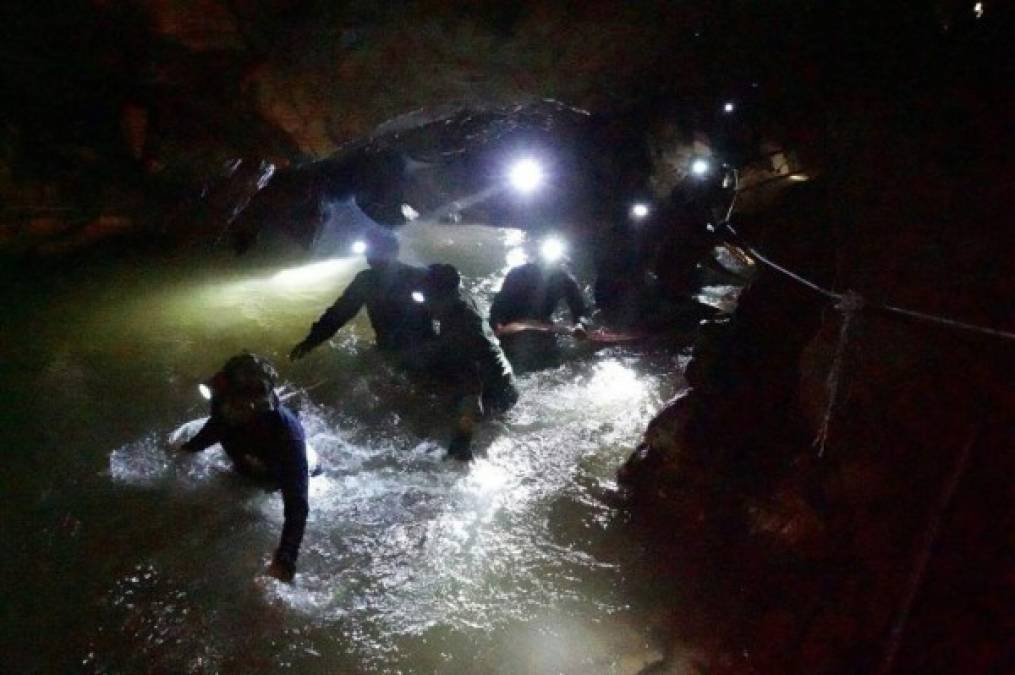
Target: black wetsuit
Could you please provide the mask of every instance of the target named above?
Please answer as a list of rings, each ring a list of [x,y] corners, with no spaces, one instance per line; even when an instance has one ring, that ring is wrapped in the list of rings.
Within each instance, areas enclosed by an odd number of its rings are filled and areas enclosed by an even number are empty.
[[[370,268],[359,273],[341,296],[313,325],[304,343],[312,347],[322,343],[331,337],[366,305],[368,315],[376,336],[376,344],[382,351],[399,351],[414,348],[435,336],[426,307],[412,299],[412,293],[422,287],[426,271],[397,261],[392,261],[383,268]]]
[[[492,304],[490,318],[491,326],[526,320],[548,322],[560,301],[565,299],[571,312],[572,322],[576,324],[585,316],[587,308],[578,285],[574,278],[562,269],[556,269],[546,272],[537,264],[529,263],[512,269],[506,277]]]
[[[275,558],[291,569],[295,564],[303,537],[309,509],[308,498],[308,471],[305,432],[296,415],[279,403],[275,409],[256,413],[250,422],[242,425],[229,425],[218,412],[220,401],[213,399],[211,416],[199,432],[182,447],[193,452],[201,451],[216,443],[220,443],[238,471],[252,477],[269,480],[281,489],[284,508],[284,525]]]
[[[596,280],[594,286],[594,297],[596,305],[610,324],[621,328],[633,326],[646,314],[646,297],[650,295],[649,287],[646,234],[624,222],[612,228],[607,234],[597,252],[596,261]]]
[[[461,397],[475,399],[477,395],[482,404],[482,414],[486,416],[509,409],[517,401],[518,393],[514,385],[512,368],[489,327],[485,324],[472,301],[459,296],[452,301],[436,323],[438,330],[437,339],[433,346],[433,362],[438,375],[456,384]]]
[[[549,323],[556,308],[561,301],[567,301],[573,324],[578,324],[586,315],[587,307],[578,284],[571,275],[559,268],[547,271],[537,264],[529,263],[512,269],[505,279],[492,304],[490,315],[490,324],[495,330],[497,326],[520,321],[533,321]],[[500,342],[509,360],[517,371],[531,370],[559,365],[559,352],[554,334],[547,332],[523,331],[501,336]]]

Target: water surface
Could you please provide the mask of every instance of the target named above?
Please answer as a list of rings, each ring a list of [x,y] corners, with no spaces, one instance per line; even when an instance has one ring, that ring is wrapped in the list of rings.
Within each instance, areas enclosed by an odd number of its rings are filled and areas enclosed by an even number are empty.
[[[284,356],[363,265],[355,258],[306,266],[301,262],[207,255],[172,260],[109,263],[69,271],[44,289],[23,278],[9,302],[3,369],[9,397],[5,415],[4,538],[14,549],[4,562],[4,648],[22,672],[272,672],[631,673],[660,654],[648,620],[657,609],[640,549],[611,500],[616,469],[636,443],[651,416],[679,385],[682,357],[667,350],[620,348],[578,352],[560,369],[520,377],[521,401],[504,419],[483,425],[476,438],[481,457],[468,466],[443,460],[449,425],[449,392],[408,378],[377,355],[365,313],[302,361],[291,365]],[[281,530],[281,499],[233,475],[220,448],[181,457],[173,446],[195,430],[205,412],[195,386],[243,347],[267,355],[279,365],[288,404],[298,412],[326,470],[311,482],[311,511],[295,584],[282,584],[262,575]],[[511,261],[540,244],[519,231],[467,226],[415,225],[403,232],[404,258],[414,262],[454,262],[484,311]],[[584,260],[572,261],[581,280],[590,281]]]

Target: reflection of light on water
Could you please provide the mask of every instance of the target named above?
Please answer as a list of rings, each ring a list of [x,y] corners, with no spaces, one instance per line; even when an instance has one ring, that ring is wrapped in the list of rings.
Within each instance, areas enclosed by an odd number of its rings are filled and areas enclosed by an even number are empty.
[[[481,460],[474,463],[470,470],[468,482],[472,485],[482,494],[489,494],[496,491],[507,484],[508,477],[507,473],[503,468],[488,461]]]
[[[511,248],[506,255],[506,263],[509,267],[513,268],[524,264],[528,261],[528,257],[523,248]]]
[[[645,385],[640,382],[636,373],[616,360],[610,360],[599,364],[587,387],[590,399],[599,404],[608,404],[624,402],[636,402],[645,396],[647,392]]]
[[[187,515],[192,504],[212,503],[199,520],[179,517],[174,533],[180,540],[165,557],[181,573],[172,590],[196,588],[191,616],[211,616],[211,622],[188,628],[186,646],[214,645],[203,670],[216,670],[228,659],[241,660],[252,640],[276,636],[275,616],[289,625],[323,627],[288,644],[326,652],[321,662],[296,661],[292,669],[349,672],[411,670],[442,648],[464,670],[479,672],[599,672],[588,659],[616,645],[614,629],[600,631],[600,622],[623,608],[628,599],[618,588],[619,569],[604,523],[613,522],[613,510],[588,492],[591,485],[610,479],[672,387],[676,368],[665,360],[642,368],[643,359],[620,347],[518,379],[523,398],[505,418],[478,426],[475,439],[476,461],[466,466],[444,460],[447,421],[435,414],[440,406],[394,375],[371,373],[378,365],[341,338],[332,345],[349,379],[287,403],[298,414],[327,471],[309,482],[311,509],[294,584],[282,584],[263,575],[285,519],[281,497],[233,475],[232,465],[219,447],[192,456],[169,450],[198,429],[200,418],[168,435],[162,431],[111,454],[110,479],[134,486],[155,486],[150,495]],[[231,351],[242,347],[289,346],[362,267],[361,257],[295,269],[229,268],[165,289],[167,302],[153,303],[149,295],[131,316],[156,347],[170,326],[187,326],[182,352],[196,364],[179,373],[188,405],[199,402],[193,394],[201,372],[212,372]],[[437,246],[438,226],[412,225],[422,232],[405,256],[414,263],[445,259],[459,265],[484,302],[496,288],[505,254],[516,247],[538,256],[539,241],[518,230],[454,229],[456,250]],[[225,578],[237,594],[256,595],[250,606],[271,605],[271,618],[214,619],[218,594],[202,578]],[[562,622],[573,613],[597,618],[565,628]],[[188,671],[157,655],[154,669]],[[221,546],[207,546],[209,533],[227,533]],[[341,335],[368,330],[363,316]],[[468,661],[476,641],[483,641],[484,654]],[[335,663],[331,654],[348,650],[350,662]],[[274,667],[290,653],[273,647]],[[398,415],[365,412],[389,407]],[[306,385],[307,370],[292,375]],[[595,662],[606,670],[610,653]],[[152,322],[152,305],[163,310]]]
[[[301,285],[318,281],[324,278],[335,276],[349,266],[349,261],[344,259],[331,259],[278,272],[272,277],[272,281],[278,283],[286,285]]]
[[[524,243],[526,236],[525,232],[523,230],[514,228],[509,228],[504,230],[504,244],[508,247],[516,247],[520,246]]]

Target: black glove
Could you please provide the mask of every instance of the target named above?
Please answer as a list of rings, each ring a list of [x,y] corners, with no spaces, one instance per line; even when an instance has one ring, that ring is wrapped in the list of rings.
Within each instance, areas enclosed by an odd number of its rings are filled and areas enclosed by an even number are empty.
[[[286,583],[290,583],[293,579],[295,574],[295,564],[291,561],[281,557],[276,554],[271,563],[266,571],[268,575]]]
[[[289,357],[292,362],[302,358],[314,348],[314,345],[310,344],[305,340],[295,346],[290,352]]]

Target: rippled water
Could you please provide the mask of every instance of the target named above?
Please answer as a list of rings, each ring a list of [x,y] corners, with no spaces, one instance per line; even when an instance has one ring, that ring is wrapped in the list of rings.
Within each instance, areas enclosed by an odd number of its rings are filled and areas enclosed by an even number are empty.
[[[6,574],[4,633],[16,662],[41,671],[262,672],[633,672],[660,653],[646,626],[654,608],[639,549],[611,502],[614,474],[659,406],[678,388],[682,357],[672,352],[611,348],[593,352],[578,346],[562,368],[520,377],[521,402],[503,419],[483,425],[476,438],[481,457],[467,466],[442,460],[448,429],[448,392],[409,379],[374,353],[365,315],[297,365],[283,357],[361,266],[353,259],[280,272],[277,265],[222,259],[151,265],[126,263],[79,274],[15,313],[18,329],[2,346],[18,356],[5,367],[16,388],[6,432],[14,452],[3,486],[15,504],[3,527],[18,543]],[[205,410],[195,385],[241,347],[267,354],[279,364],[289,405],[298,412],[325,470],[310,486],[311,511],[295,583],[284,585],[262,575],[283,522],[280,497],[234,477],[220,448],[181,457],[172,448],[198,428]],[[417,225],[403,235],[404,259],[421,262],[448,261],[458,265],[484,309],[504,273],[506,258],[539,245],[518,231]]]

